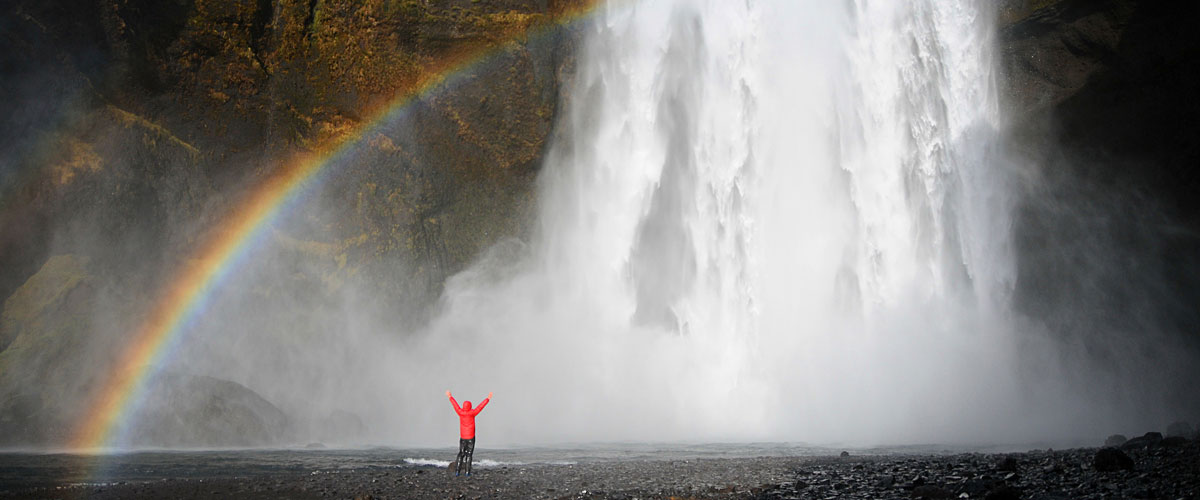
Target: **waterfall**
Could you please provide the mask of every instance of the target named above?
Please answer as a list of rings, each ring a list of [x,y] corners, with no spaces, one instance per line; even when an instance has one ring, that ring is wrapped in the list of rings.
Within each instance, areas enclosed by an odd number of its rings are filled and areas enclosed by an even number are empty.
[[[1010,302],[1015,266],[1010,243],[1011,187],[996,136],[1000,116],[993,64],[994,27],[989,3],[966,0],[895,2],[746,2],[678,0],[609,4],[590,27],[556,137],[541,174],[538,232],[531,242],[508,241],[490,250],[475,266],[448,281],[442,313],[397,362],[402,380],[428,380],[429,373],[444,373],[444,383],[497,394],[488,423],[495,439],[515,443],[603,440],[799,440],[821,443],[971,442],[1034,439],[1063,428],[1031,430],[1030,421],[1047,412],[1022,385]],[[409,422],[435,422],[444,408],[396,409]],[[426,382],[401,384],[398,400],[421,399],[428,390]]]

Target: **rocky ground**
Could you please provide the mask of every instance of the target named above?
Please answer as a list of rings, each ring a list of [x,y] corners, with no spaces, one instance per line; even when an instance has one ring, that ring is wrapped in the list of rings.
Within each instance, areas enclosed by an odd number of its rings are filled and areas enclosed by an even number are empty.
[[[990,500],[1014,499],[1123,498],[1197,498],[1200,493],[1200,442],[1174,438],[1163,439],[1157,432],[1122,448],[1042,450],[1008,454],[964,454],[940,457],[885,457],[878,459],[828,461],[797,467],[794,482],[765,486],[751,496],[762,499],[817,498],[982,498]]]
[[[1116,447],[1034,451],[1005,454],[912,455],[730,458],[686,460],[607,461],[566,465],[527,465],[478,468],[472,478],[456,477],[437,467],[412,467],[383,470],[360,470],[221,477],[165,478],[156,481],[54,486],[6,490],[0,484],[0,498],[184,498],[207,497],[261,498],[517,498],[568,499],[700,498],[713,499],[744,498],[764,499],[821,498],[974,498],[996,499],[1123,498],[1200,499],[1200,440],[1165,438],[1153,433]]]

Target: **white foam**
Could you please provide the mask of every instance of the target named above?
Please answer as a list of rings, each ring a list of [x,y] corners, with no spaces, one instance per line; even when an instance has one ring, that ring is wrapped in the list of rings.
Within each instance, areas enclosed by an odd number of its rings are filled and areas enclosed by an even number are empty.
[[[487,459],[482,459],[474,461],[474,465],[480,467],[498,467],[505,466],[522,465],[522,462],[503,462]]]
[[[450,465],[451,461],[440,460],[425,458],[403,458],[404,463],[408,465],[423,466],[446,467]],[[472,464],[476,467],[496,467],[518,465],[523,465],[519,462],[504,462],[487,459],[474,460]]]
[[[404,458],[404,463],[411,465],[424,466],[447,467],[451,464],[447,461],[424,458]]]

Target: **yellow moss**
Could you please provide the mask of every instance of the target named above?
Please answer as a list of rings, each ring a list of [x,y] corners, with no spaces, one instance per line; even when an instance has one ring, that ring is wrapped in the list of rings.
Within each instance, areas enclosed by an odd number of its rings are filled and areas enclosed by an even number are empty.
[[[327,120],[317,121],[313,127],[312,138],[308,141],[308,145],[312,148],[319,148],[340,142],[344,140],[356,131],[359,127],[357,122],[339,115],[334,115]]]
[[[63,161],[50,167],[56,184],[60,186],[70,183],[78,173],[95,172],[101,170],[102,160],[91,144],[82,142],[75,138],[68,138],[62,146],[67,158]]]
[[[324,0],[317,0],[312,10],[313,17],[311,22],[313,31],[319,31],[322,23],[325,3]]]
[[[217,101],[221,103],[225,103],[229,101],[230,97],[226,94],[220,91],[210,90],[209,95],[212,99]]]
[[[544,20],[544,16],[540,14],[511,11],[494,13],[486,13],[473,16],[469,19],[476,30],[486,33],[490,38],[497,39],[506,38],[516,35],[526,33],[530,27],[540,23]]]
[[[190,144],[180,139],[161,126],[149,120],[111,105],[106,105],[105,109],[116,118],[118,122],[123,124],[126,128],[139,127],[145,130],[154,136],[163,138],[174,144],[183,148],[194,156],[199,156],[199,150]],[[149,138],[150,142],[154,143],[153,138]]]
[[[507,158],[496,144],[479,134],[475,133],[470,121],[463,118],[459,112],[455,109],[447,107],[445,115],[455,123],[460,138],[486,151],[491,158],[496,162],[496,166],[501,169],[505,169],[511,166]]]
[[[398,153],[402,152],[402,148],[393,142],[391,138],[383,134],[376,134],[369,142],[369,144],[372,148],[389,153]]]

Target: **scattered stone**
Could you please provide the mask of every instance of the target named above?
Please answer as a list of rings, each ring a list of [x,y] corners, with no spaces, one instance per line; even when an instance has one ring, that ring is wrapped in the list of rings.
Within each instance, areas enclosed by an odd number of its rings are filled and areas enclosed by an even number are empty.
[[[1102,472],[1111,472],[1121,470],[1132,470],[1134,465],[1133,460],[1118,448],[1104,448],[1096,452],[1093,461],[1093,465],[1096,470]]]
[[[1128,441],[1127,437],[1121,434],[1112,434],[1105,440],[1104,445],[1106,447],[1120,447]]]
[[[996,468],[1000,471],[1015,472],[1018,470],[1018,462],[1014,457],[1010,456],[1006,456],[998,463]]]
[[[990,482],[979,479],[973,479],[965,482],[962,488],[962,492],[968,494],[969,497],[976,498],[983,496],[987,492],[992,489]]]
[[[1021,497],[1021,491],[1011,486],[1001,486],[988,492],[984,497],[985,500],[1019,500]]]
[[[502,467],[480,468],[481,476],[469,479],[447,476],[434,467],[401,465],[385,470],[363,468],[311,475],[312,469],[263,471],[250,464],[248,477],[197,477],[123,482],[119,477],[102,485],[65,485],[52,479],[41,491],[19,490],[0,481],[0,499],[94,496],[99,500],[110,498],[179,498],[211,493],[216,496],[257,499],[274,498],[348,498],[369,494],[376,498],[411,498],[416,500],[493,498],[502,499],[547,498],[601,500],[630,500],[636,498],[694,498],[698,500],[832,498],[940,499],[955,498],[1005,500],[1017,498],[1051,500],[1082,498],[1193,498],[1200,489],[1200,442],[1186,440],[1177,446],[1153,446],[1127,454],[1116,448],[1089,448],[1004,454],[914,455],[872,455],[844,461],[836,451],[825,457],[774,457],[680,460],[644,460],[584,462],[573,465],[528,464],[507,471]],[[16,477],[14,471],[28,472],[27,457],[7,457],[0,453],[0,477]],[[1013,458],[1019,472],[996,470],[1008,458]],[[1116,472],[1100,472],[1107,456]],[[317,458],[322,452],[308,451],[304,455]],[[61,458],[43,458],[50,465]]]
[[[930,485],[923,485],[913,489],[911,494],[912,498],[927,499],[946,499],[953,498],[956,496],[951,492],[941,487]]]

